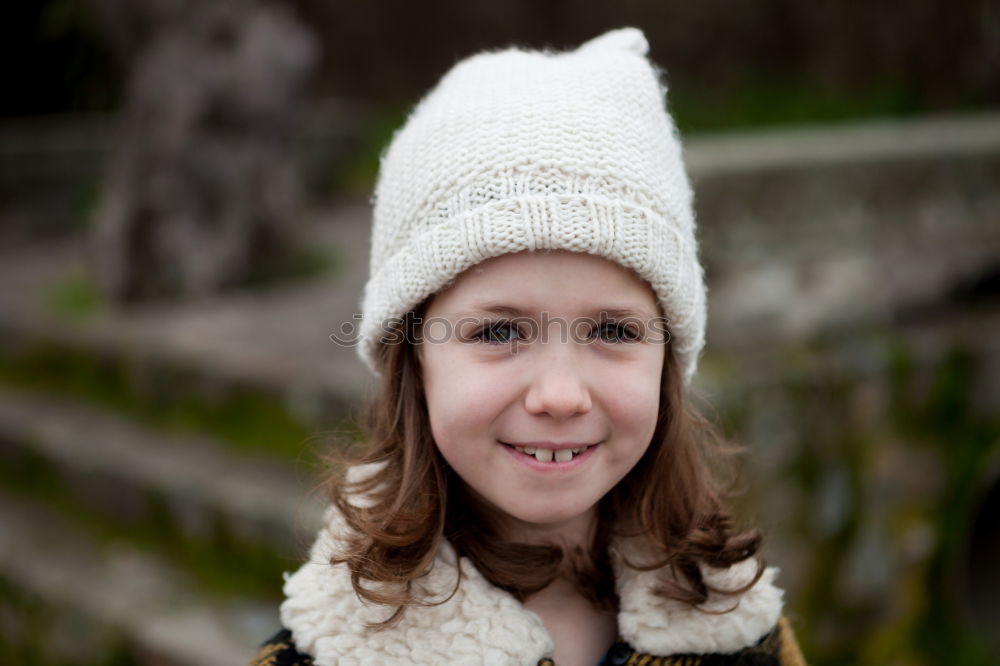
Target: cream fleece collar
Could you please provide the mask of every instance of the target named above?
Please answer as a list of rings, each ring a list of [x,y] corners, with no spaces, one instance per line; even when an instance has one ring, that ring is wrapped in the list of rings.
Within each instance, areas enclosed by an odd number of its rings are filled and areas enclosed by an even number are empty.
[[[441,605],[409,608],[398,624],[380,632],[369,632],[364,625],[386,619],[388,609],[361,601],[353,590],[347,567],[328,564],[344,528],[340,517],[331,506],[307,562],[295,574],[287,575],[284,590],[286,598],[279,610],[283,626],[290,630],[298,650],[313,656],[316,666],[343,664],[432,664],[535,665],[543,657],[552,657],[554,644],[538,615],[526,609],[511,595],[490,584],[465,557],[461,561],[462,581],[454,596]],[[705,604],[707,610],[731,612],[716,614],[704,613],[685,604],[653,595],[656,573],[639,571],[624,566],[620,552],[634,553],[627,543],[617,542],[611,550],[620,605],[618,623],[620,636],[639,652],[662,656],[684,653],[727,653],[751,646],[774,627],[781,614],[783,592],[773,584],[778,570],[769,567],[758,582],[738,599],[714,596]],[[441,543],[433,570],[421,581],[426,590],[453,590],[456,572],[456,553],[449,543]],[[748,581],[755,571],[755,563],[748,561],[724,570],[703,568],[706,581],[712,587],[733,589]]]

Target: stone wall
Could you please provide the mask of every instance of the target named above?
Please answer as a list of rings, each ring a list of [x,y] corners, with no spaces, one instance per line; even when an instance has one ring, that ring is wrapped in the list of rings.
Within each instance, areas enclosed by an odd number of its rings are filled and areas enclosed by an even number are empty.
[[[996,122],[983,117],[963,127],[951,123],[857,127],[818,133],[783,134],[689,142],[710,291],[709,342],[699,386],[718,410],[732,435],[746,445],[746,494],[739,503],[744,516],[766,529],[769,559],[783,568],[782,579],[790,591],[790,614],[814,663],[985,663],[997,627],[999,551],[994,523],[1000,476],[1000,146]]]

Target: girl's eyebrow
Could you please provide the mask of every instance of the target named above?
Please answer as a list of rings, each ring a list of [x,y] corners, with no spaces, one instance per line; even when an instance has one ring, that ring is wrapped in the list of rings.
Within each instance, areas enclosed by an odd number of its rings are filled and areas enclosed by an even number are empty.
[[[513,318],[517,317],[524,318],[532,317],[532,313],[510,305],[501,303],[484,303],[475,305],[468,311],[460,312],[457,316],[480,316],[486,314]],[[602,316],[614,319],[647,319],[657,316],[642,309],[615,307],[604,307],[595,309],[583,315],[597,320]]]

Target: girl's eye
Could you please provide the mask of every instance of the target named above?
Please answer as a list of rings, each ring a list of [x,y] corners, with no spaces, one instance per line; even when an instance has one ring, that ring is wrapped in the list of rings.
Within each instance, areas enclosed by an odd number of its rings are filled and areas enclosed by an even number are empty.
[[[598,332],[599,337],[605,342],[620,343],[627,343],[634,342],[640,338],[635,326],[621,323],[611,322],[603,324],[599,327]]]
[[[472,336],[473,341],[480,342],[491,345],[504,345],[509,344],[519,337],[519,333],[516,325],[509,321],[501,321],[493,323],[489,323],[476,331]],[[614,322],[610,322],[599,326],[595,329],[594,336],[607,343],[631,343],[637,341],[640,337],[638,331],[634,325]]]
[[[473,334],[473,340],[483,342],[487,344],[508,344],[512,340],[508,332],[512,330],[516,331],[516,327],[512,323],[505,321],[488,324]]]

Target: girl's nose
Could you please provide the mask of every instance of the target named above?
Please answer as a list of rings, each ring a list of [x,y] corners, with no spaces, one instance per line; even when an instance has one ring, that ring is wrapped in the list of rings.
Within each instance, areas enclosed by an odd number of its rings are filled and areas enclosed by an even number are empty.
[[[592,406],[591,394],[579,362],[570,349],[550,349],[537,360],[525,400],[525,406],[528,412],[534,414],[547,414],[556,418],[566,418],[572,415],[589,412]],[[567,345],[551,344],[548,347],[567,347]]]

